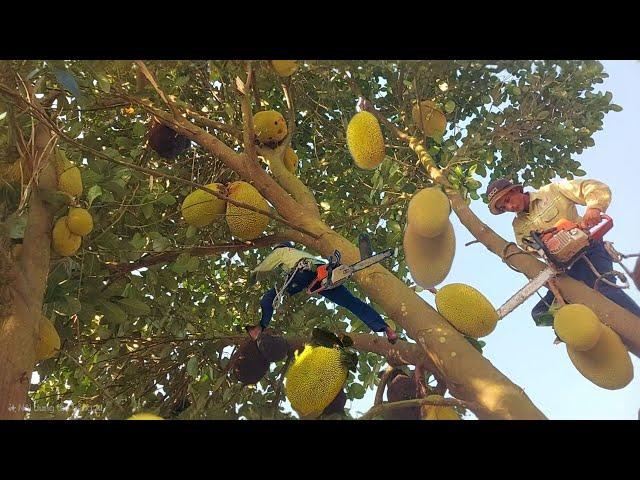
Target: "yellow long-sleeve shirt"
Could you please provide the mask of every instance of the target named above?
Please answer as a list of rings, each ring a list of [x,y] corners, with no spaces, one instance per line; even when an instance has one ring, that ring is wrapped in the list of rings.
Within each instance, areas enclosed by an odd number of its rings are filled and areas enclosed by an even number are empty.
[[[589,208],[597,208],[605,212],[611,201],[611,191],[607,185],[595,180],[586,179],[580,180],[563,181],[559,183],[553,183],[543,186],[537,191],[529,192],[530,198],[529,211],[518,213],[512,224],[517,244],[523,249],[527,249],[522,241],[523,237],[529,236],[531,230],[543,230],[553,227],[558,220],[563,219],[578,223],[581,219],[576,208],[576,204],[585,205]]]

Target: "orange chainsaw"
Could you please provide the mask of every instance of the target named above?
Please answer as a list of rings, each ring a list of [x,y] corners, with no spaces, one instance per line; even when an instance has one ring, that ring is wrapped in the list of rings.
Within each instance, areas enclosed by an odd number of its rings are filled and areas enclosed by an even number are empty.
[[[519,306],[549,281],[570,268],[575,262],[584,257],[585,253],[594,242],[601,241],[603,237],[613,226],[613,219],[607,215],[602,214],[601,221],[596,229],[592,231],[580,224],[564,219],[559,220],[554,227],[541,231],[530,231],[530,237],[523,238],[523,242],[537,251],[539,255],[545,259],[549,266],[541,272],[503,304],[497,311],[499,318],[502,318]]]

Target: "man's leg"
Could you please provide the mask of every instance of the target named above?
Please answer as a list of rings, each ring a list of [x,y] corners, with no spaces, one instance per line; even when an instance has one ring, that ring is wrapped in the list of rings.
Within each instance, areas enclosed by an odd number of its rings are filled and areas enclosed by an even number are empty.
[[[266,292],[261,299],[260,303],[261,307],[261,319],[258,325],[245,325],[245,329],[253,340],[256,340],[262,331],[266,329],[271,320],[274,311],[273,302],[276,296],[276,288],[272,288]]]
[[[379,314],[373,308],[356,297],[343,285],[333,289],[322,291],[321,295],[335,303],[346,308],[356,315],[360,319],[372,330],[376,332],[385,332],[388,326]]]

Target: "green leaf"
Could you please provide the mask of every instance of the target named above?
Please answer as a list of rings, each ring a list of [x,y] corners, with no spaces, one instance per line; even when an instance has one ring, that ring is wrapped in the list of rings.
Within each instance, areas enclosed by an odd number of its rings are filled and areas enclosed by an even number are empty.
[[[116,301],[123,307],[125,311],[135,316],[147,315],[151,313],[151,310],[148,304],[140,300],[132,298],[123,298]]]
[[[150,219],[153,215],[154,207],[153,209],[153,204],[149,203],[147,203],[141,207],[141,210],[145,218],[146,219]]]
[[[588,173],[587,172],[581,169],[577,169],[573,172],[575,176],[584,176]]]
[[[619,105],[615,104],[611,104],[610,103],[609,108],[615,112],[621,112],[623,109],[624,108]]]
[[[90,207],[95,199],[102,195],[103,192],[101,187],[98,185],[94,185],[88,189],[86,195],[89,207]]]
[[[192,356],[187,363],[186,368],[187,373],[192,377],[196,377],[198,374],[199,368],[199,361],[197,357],[193,356]]]
[[[550,112],[546,110],[543,110],[536,115],[536,119],[539,120],[543,120],[547,118],[550,114]]]
[[[444,105],[444,109],[446,113],[450,113],[454,111],[456,107],[456,105],[454,101],[448,100]]]
[[[127,315],[125,311],[117,305],[109,301],[99,300],[98,303],[102,310],[104,314],[104,320],[110,323],[121,324],[125,322]]]
[[[168,193],[165,193],[158,198],[157,201],[162,204],[168,206],[174,205],[176,202],[176,198],[172,195]]]
[[[353,383],[349,388],[351,394],[354,398],[359,399],[363,398],[366,393],[366,389],[361,385],[356,383]]]

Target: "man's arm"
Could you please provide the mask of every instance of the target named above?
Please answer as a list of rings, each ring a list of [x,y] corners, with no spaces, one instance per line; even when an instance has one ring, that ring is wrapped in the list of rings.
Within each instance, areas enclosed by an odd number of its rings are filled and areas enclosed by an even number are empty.
[[[282,261],[283,248],[278,248],[267,256],[255,269],[251,271],[250,276],[250,284],[261,279],[279,265]]]
[[[589,179],[579,180],[563,181],[558,184],[558,188],[561,194],[576,204],[586,205],[587,209],[583,217],[583,222],[588,228],[597,225],[600,221],[600,216],[601,212],[605,212],[609,206],[611,201],[611,192],[608,186],[600,181]]]

